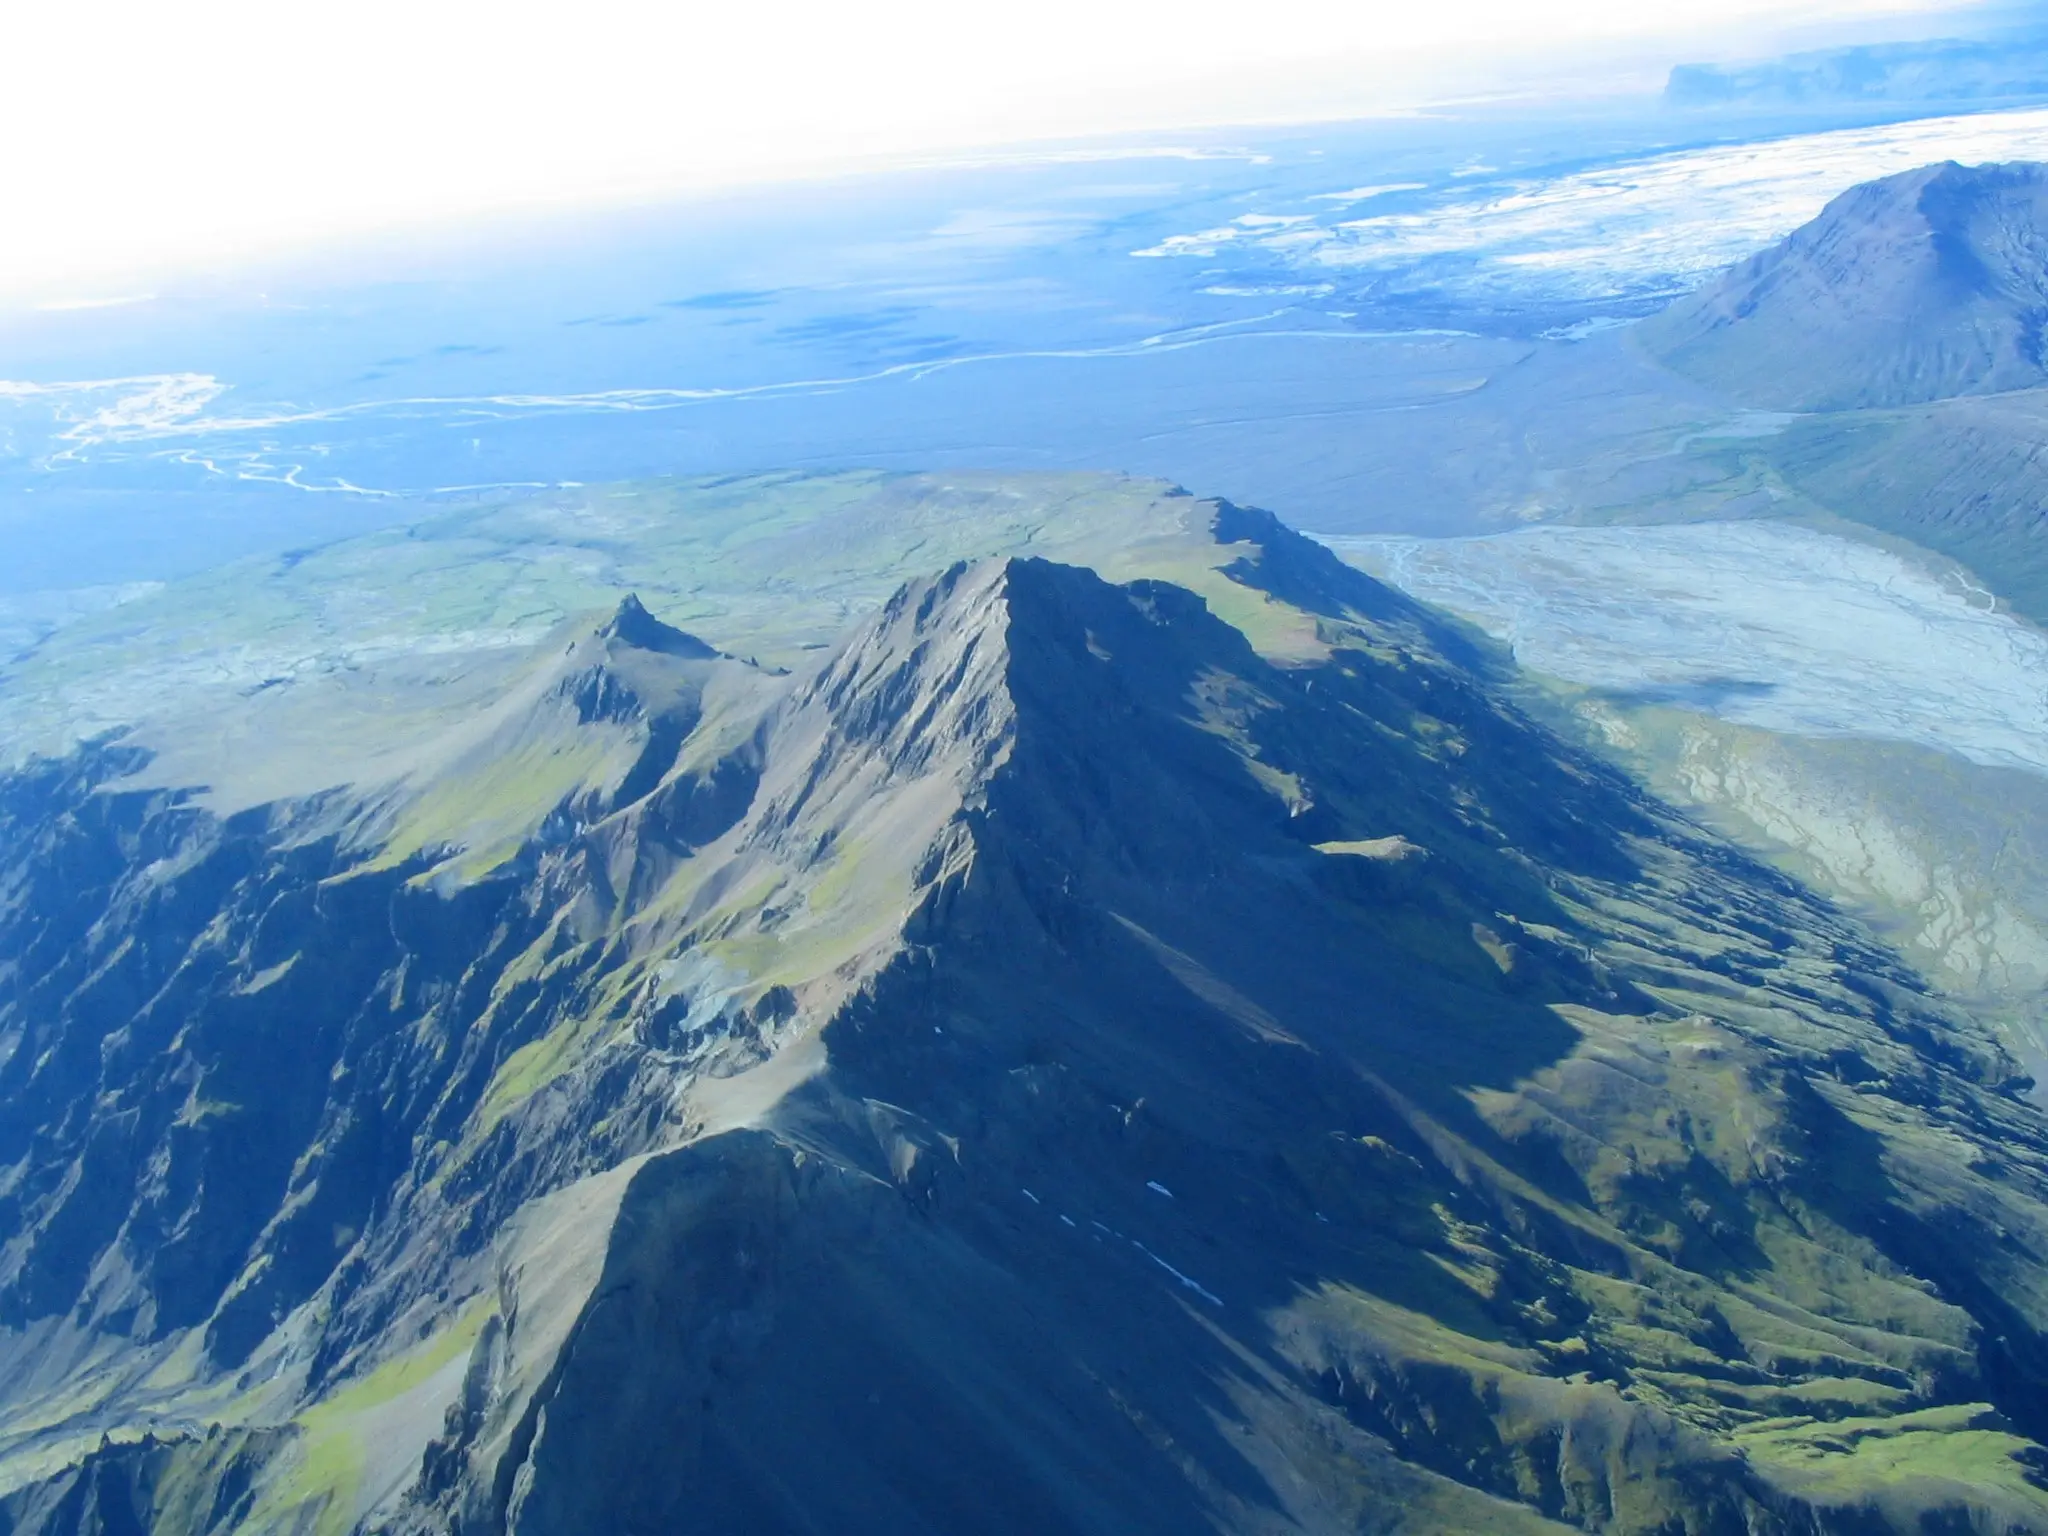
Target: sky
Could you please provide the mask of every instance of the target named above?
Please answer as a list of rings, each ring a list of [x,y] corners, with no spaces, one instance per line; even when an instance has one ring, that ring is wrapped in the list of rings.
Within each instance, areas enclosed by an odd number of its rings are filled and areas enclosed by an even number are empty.
[[[1920,0],[1259,0],[668,0],[15,0],[0,57],[0,205],[10,210],[0,248],[0,298],[59,306],[121,300],[182,269],[420,224],[586,201],[613,202],[990,145],[1255,122],[1356,117],[1543,80],[1650,89],[1674,60],[1768,52],[1787,39],[1813,41],[1970,7]]]

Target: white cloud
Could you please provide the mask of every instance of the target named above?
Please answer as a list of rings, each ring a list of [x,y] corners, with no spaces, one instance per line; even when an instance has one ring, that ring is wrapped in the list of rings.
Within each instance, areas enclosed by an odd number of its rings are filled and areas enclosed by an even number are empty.
[[[36,305],[37,310],[45,312],[61,312],[125,307],[151,301],[156,295],[144,293],[93,297],[75,297],[47,300]]]

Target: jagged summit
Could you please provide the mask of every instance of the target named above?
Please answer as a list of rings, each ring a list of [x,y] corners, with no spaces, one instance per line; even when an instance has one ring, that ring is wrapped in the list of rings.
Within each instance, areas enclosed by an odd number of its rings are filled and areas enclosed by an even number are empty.
[[[1643,343],[1675,367],[1762,407],[1802,411],[1887,406],[2034,387],[2048,381],[2042,334],[2048,322],[2048,166],[2026,162],[1968,167],[1949,161],[1856,186],[1832,201],[1813,221],[1640,327]]]
[[[367,835],[390,855],[438,850],[447,874],[476,873],[512,856],[538,830],[599,821],[650,794],[684,761],[689,744],[714,755],[730,748],[729,734],[750,730],[785,680],[659,620],[630,593],[603,619],[588,613],[565,622],[489,708],[450,724],[414,749],[397,784],[383,793]]]
[[[724,654],[695,636],[661,621],[645,608],[637,594],[628,593],[598,632],[601,638],[621,642],[640,649],[673,656],[704,660],[715,659]]]

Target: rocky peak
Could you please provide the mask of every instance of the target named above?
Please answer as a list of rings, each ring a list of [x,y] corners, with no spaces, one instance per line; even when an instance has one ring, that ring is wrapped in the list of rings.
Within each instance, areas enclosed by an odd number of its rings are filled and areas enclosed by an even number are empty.
[[[700,639],[657,618],[645,608],[636,594],[628,593],[611,616],[596,632],[604,641],[621,643],[641,650],[691,659],[705,660],[721,658],[724,654]]]

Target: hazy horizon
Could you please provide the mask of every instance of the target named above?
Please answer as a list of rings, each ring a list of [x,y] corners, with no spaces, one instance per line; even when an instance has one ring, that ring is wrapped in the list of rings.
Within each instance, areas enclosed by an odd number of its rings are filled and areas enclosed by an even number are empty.
[[[17,57],[35,61],[0,107],[12,143],[56,143],[55,153],[11,156],[0,185],[26,217],[0,257],[0,303],[58,310],[145,298],[148,283],[187,270],[389,234],[577,206],[619,205],[873,167],[1012,156],[1023,147],[1393,115],[1451,99],[1556,102],[1653,93],[1671,65],[1878,39],[1964,32],[2016,14],[2010,7],[1894,0],[1816,0],[1790,8],[1749,0],[1690,0],[1648,19],[1611,0],[1558,0],[1528,8],[1475,0],[1420,10],[1299,0],[1247,38],[1228,8],[1069,3],[967,17],[920,2],[844,16],[806,0],[740,14],[650,11],[620,3],[562,16],[544,4],[488,13],[466,4],[303,8],[289,19],[234,0],[170,14],[126,4],[88,16],[45,6],[27,18]]]

